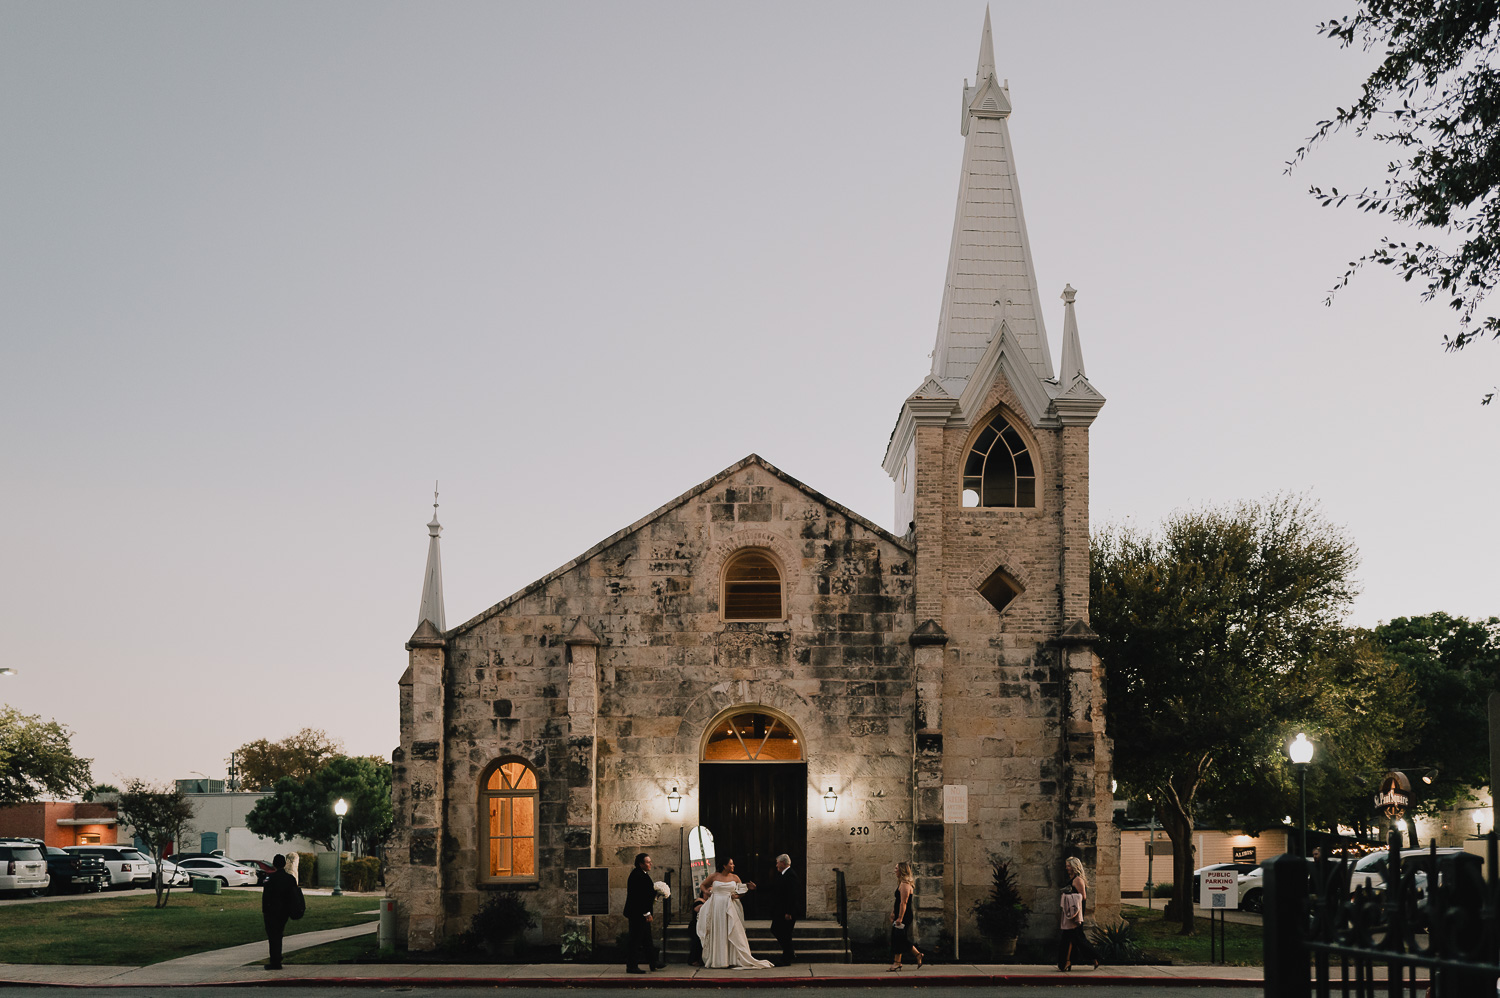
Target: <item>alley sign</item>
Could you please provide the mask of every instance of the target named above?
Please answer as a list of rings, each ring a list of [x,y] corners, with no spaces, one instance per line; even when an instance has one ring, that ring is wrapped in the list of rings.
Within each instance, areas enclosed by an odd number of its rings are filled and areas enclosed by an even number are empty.
[[[1200,887],[1199,907],[1218,910],[1238,909],[1238,874],[1234,869],[1207,871],[1201,874]]]

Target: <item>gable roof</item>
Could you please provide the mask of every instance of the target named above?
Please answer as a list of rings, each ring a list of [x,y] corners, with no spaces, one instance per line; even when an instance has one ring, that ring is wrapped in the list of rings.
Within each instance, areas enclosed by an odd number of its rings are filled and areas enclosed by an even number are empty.
[[[531,594],[639,530],[749,467],[759,467],[801,492],[809,498],[841,514],[882,539],[908,552],[916,550],[913,543],[892,533],[806,485],[757,455],[753,453],[599,542],[575,558],[444,634],[444,638],[450,638],[470,630],[503,611],[509,606]]]

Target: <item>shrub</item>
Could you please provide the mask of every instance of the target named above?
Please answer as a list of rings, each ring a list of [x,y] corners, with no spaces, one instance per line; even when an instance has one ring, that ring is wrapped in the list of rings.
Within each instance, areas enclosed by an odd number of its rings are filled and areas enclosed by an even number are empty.
[[[345,859],[342,864],[341,877],[342,889],[355,892],[371,892],[378,888],[381,877],[381,861],[375,857],[367,856],[356,859]]]
[[[1150,885],[1150,897],[1155,898],[1166,898],[1170,899],[1173,895],[1173,885],[1170,881],[1163,883],[1157,883]]]
[[[506,942],[517,937],[527,929],[536,927],[537,923],[517,891],[503,890],[489,895],[474,916],[469,929],[457,938],[458,948],[472,952],[477,952],[493,957],[500,955]]]
[[[563,934],[561,940],[561,954],[564,959],[571,960],[585,960],[590,956],[593,947],[591,933],[581,925],[570,925]]]
[[[1016,939],[1023,933],[1029,919],[1030,909],[1020,894],[1016,875],[1011,869],[1010,861],[991,857],[992,883],[989,897],[973,906],[980,931],[992,941]]]
[[[318,885],[315,853],[309,852],[298,852],[298,881],[300,886],[307,887],[317,887]]]
[[[1111,965],[1125,965],[1140,964],[1145,962],[1144,948],[1137,937],[1132,923],[1122,919],[1111,925],[1099,925],[1095,927],[1092,934],[1093,942],[1102,962]]]

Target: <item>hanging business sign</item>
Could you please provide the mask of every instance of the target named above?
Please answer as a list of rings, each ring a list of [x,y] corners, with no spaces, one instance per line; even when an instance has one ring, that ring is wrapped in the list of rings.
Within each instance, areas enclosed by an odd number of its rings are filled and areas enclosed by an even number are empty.
[[[1408,778],[1400,771],[1391,771],[1382,780],[1379,791],[1374,798],[1375,809],[1386,817],[1392,819],[1401,819],[1410,802],[1411,788]]]

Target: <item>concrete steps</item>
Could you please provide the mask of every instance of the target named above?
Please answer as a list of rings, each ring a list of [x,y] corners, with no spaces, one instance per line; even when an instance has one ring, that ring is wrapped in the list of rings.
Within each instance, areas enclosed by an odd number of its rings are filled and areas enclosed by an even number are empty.
[[[802,920],[797,923],[794,934],[794,947],[798,963],[840,963],[845,961],[842,929],[835,920]],[[778,959],[781,953],[780,944],[772,934],[769,920],[752,920],[746,922],[746,934],[753,955],[759,959]],[[669,958],[675,962],[686,962],[690,954],[690,924],[675,921],[667,930],[666,949]]]

